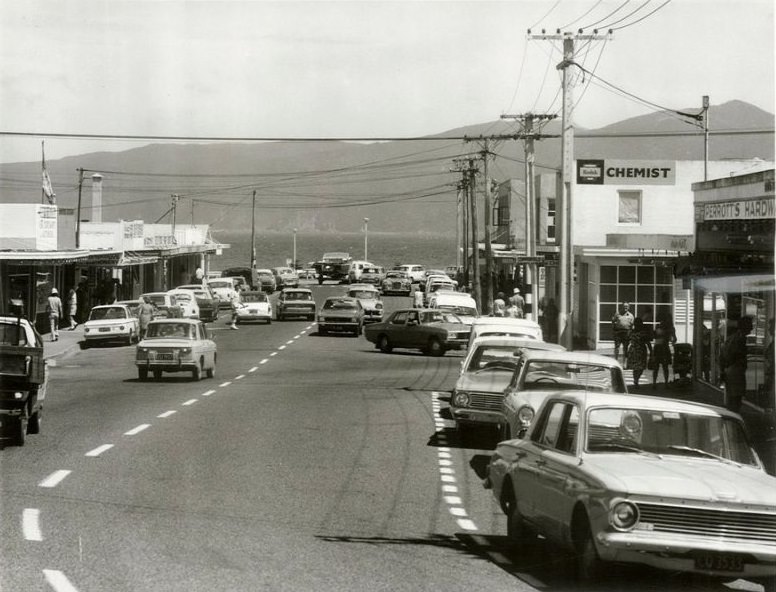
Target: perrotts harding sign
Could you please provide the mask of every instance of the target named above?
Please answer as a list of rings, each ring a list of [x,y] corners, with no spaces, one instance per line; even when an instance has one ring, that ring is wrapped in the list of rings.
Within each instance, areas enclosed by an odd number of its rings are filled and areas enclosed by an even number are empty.
[[[592,159],[588,160],[577,160],[577,185],[675,185],[676,171],[676,161],[647,161],[627,160]]]

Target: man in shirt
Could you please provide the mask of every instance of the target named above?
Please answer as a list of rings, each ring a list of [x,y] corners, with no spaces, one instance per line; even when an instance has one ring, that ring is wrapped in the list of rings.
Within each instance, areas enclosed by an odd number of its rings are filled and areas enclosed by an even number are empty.
[[[623,351],[623,364],[627,358],[627,350],[635,320],[634,316],[630,311],[630,305],[626,301],[622,306],[623,312],[616,311],[612,319],[614,338],[614,356],[617,361],[618,358],[620,345],[622,345]]]

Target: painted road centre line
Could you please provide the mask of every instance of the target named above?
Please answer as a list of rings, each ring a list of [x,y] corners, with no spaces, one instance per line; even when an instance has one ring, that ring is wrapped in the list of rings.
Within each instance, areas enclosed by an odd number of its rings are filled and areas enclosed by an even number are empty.
[[[231,383],[231,381],[227,381],[219,385],[220,388],[223,388],[229,386]]]
[[[96,457],[100,455],[110,449],[115,445],[111,444],[104,444],[86,453],[85,452],[85,456],[90,457]]]
[[[270,359],[266,358],[262,360],[261,360],[260,364],[264,364],[268,362],[269,360]]]
[[[276,356],[278,352],[276,351],[271,353],[270,352],[270,357],[275,356]]]
[[[125,436],[133,436],[143,431],[149,427],[150,427],[150,424],[141,424],[136,427],[124,433]]]
[[[166,418],[178,412],[175,410],[169,410],[162,413],[157,416],[159,418]]]
[[[39,483],[39,487],[54,488],[72,472],[71,470],[57,470]]]
[[[194,404],[198,402],[198,399],[194,398],[194,399],[187,400],[187,401],[181,404],[184,406],[189,406]]]
[[[214,390],[209,390],[201,394],[201,396],[206,397],[216,393],[216,391]]]
[[[78,592],[78,590],[67,578],[64,573],[58,570],[50,570],[44,569],[43,572],[46,580],[56,592]]]
[[[236,381],[236,380],[240,380],[244,378],[245,376],[246,375],[242,374],[237,376],[233,379]]]
[[[248,372],[251,373],[255,372],[258,368],[259,367],[255,366],[251,368]]]
[[[29,541],[42,541],[43,539],[39,524],[40,509],[27,508],[23,510],[22,517],[22,530],[25,539]]]

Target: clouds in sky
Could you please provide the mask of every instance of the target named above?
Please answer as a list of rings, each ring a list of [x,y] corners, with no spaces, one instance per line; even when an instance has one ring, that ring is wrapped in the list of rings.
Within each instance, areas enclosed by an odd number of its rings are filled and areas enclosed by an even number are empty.
[[[189,136],[334,137],[414,136],[439,133],[451,128],[498,119],[504,112],[555,112],[560,109],[558,64],[561,43],[526,39],[527,27],[571,30],[600,21],[599,27],[627,17],[615,27],[629,24],[663,4],[664,0],[634,0],[625,6],[621,0],[402,1],[362,0],[335,2],[324,1],[84,0],[77,2],[0,0],[0,44],[4,61],[0,74],[1,130],[21,132]],[[670,108],[700,107],[702,94],[709,94],[713,105],[737,98],[774,112],[774,18],[771,0],[673,0],[641,22],[617,30],[608,42],[578,43],[577,60],[599,76],[636,95]],[[580,99],[574,121],[582,127],[596,127],[647,112],[645,107],[579,77],[575,92]],[[0,162],[38,159],[40,138],[17,138],[0,136]],[[49,159],[96,149],[125,149],[129,143],[46,140]]]

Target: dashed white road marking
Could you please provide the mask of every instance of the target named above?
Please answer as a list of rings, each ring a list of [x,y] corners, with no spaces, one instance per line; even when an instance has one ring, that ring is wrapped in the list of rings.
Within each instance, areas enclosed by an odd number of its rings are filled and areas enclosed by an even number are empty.
[[[39,483],[39,487],[54,488],[72,472],[71,470],[57,470]]]
[[[454,485],[442,485],[442,490],[446,493],[457,493],[458,491],[458,487]]]
[[[255,366],[248,370],[250,371],[247,372],[251,373],[255,372],[258,368],[259,367]]]
[[[467,513],[465,509],[461,507],[454,506],[450,506],[449,509],[450,513],[456,516],[462,517],[466,517]]]
[[[110,449],[115,445],[111,444],[104,444],[86,453],[85,452],[85,456],[90,457],[96,457],[100,455]]]
[[[441,467],[439,468],[440,474],[455,474],[455,470],[451,468],[447,467]]]
[[[227,381],[223,383],[218,386],[222,388],[228,386],[231,384],[231,381]]]
[[[242,374],[235,377],[234,380],[240,380],[244,378],[246,376]]]
[[[300,338],[300,335],[297,335],[292,338],[295,340],[296,340]]]
[[[283,350],[287,347],[286,345],[282,345],[278,347],[278,350]]]
[[[214,390],[209,390],[205,392],[200,396],[207,397],[217,392]]]
[[[457,482],[455,477],[451,475],[441,475],[440,479],[444,482],[453,483]]]
[[[261,360],[260,364],[264,364],[268,362],[269,360],[270,359],[266,358],[262,360]]]
[[[133,436],[143,431],[149,427],[150,427],[150,424],[141,424],[136,427],[124,433],[125,436]]]
[[[25,539],[29,541],[42,541],[43,539],[39,524],[40,509],[27,508],[23,510],[22,517],[22,530]]]
[[[273,357],[271,356],[276,356],[278,352],[273,352],[269,354],[271,355],[269,356]]]
[[[474,531],[478,530],[478,528],[472,520],[468,519],[457,519],[457,523],[459,527],[465,530]]]
[[[198,399],[194,398],[186,401],[181,405],[185,406],[189,406],[194,404],[198,402]]]
[[[444,496],[445,502],[451,505],[461,505],[462,501],[460,497],[458,496]]]
[[[44,569],[43,572],[46,580],[56,592],[78,592],[78,590],[67,578],[64,573],[58,570],[52,570]]]
[[[157,416],[159,418],[166,418],[178,412],[175,410],[169,410],[167,411],[162,413]]]
[[[293,340],[289,340],[285,343],[288,345],[293,344]]]

